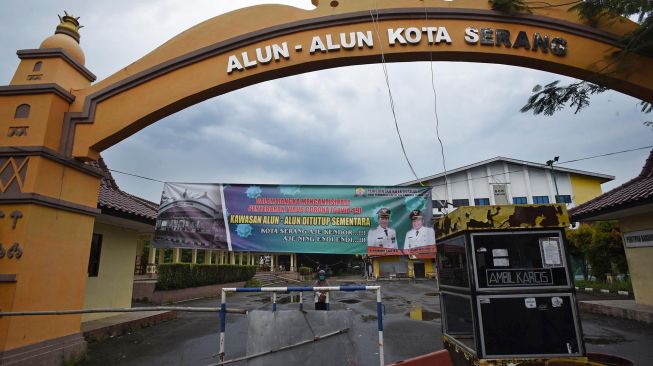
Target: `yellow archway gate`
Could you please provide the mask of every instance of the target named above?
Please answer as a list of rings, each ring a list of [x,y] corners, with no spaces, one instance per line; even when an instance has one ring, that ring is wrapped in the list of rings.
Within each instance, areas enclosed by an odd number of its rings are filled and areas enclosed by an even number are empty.
[[[0,120],[2,124],[0,139],[0,309],[8,311],[82,308],[88,258],[101,174],[85,162],[97,159],[100,152],[166,116],[204,100],[263,81],[332,67],[381,62],[381,54],[390,62],[424,60],[497,63],[528,67],[589,80],[648,101],[653,101],[653,58],[629,54],[615,61],[614,53],[620,49],[620,39],[637,26],[628,20],[606,21],[590,27],[560,0],[550,0],[551,5],[527,14],[509,15],[491,10],[487,1],[457,0],[312,0],[317,8],[310,11],[275,5],[256,6],[221,15],[185,31],[141,59],[108,78],[93,84],[95,77],[84,65],[84,55],[79,47],[78,20],[69,16],[63,17],[56,34],[43,41],[40,48],[17,51],[21,61],[9,86],[0,87]],[[0,318],[0,361],[27,359],[37,354],[74,353],[85,346],[79,334],[80,316]]]

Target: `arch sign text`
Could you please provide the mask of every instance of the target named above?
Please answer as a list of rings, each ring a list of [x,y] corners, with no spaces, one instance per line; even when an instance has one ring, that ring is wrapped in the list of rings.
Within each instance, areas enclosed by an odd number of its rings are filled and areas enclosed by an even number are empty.
[[[557,56],[565,56],[567,52],[567,40],[559,36],[552,37],[535,32],[531,36],[525,31],[519,31],[516,36],[512,35],[510,30],[504,29],[466,27],[464,31],[464,42],[471,46],[489,46],[538,51],[546,54],[550,52]],[[260,65],[266,65],[273,61],[289,60],[293,52],[302,53],[306,47],[300,43],[289,46],[288,42],[281,42],[257,48],[253,51],[245,51],[239,54],[230,55],[227,66],[227,73],[230,74],[235,71],[240,71]],[[372,30],[345,33],[320,35],[313,36],[307,48],[310,55],[318,53],[324,53],[367,48],[373,49],[375,36]],[[394,28],[387,28],[387,41],[386,46],[398,46],[417,45],[424,41],[428,46],[451,45],[453,41],[446,27],[440,26],[424,26],[422,27]]]

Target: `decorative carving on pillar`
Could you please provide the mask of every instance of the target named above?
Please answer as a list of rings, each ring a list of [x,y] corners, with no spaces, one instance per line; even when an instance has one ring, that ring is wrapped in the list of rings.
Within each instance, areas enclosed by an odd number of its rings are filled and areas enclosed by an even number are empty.
[[[22,257],[23,251],[18,242],[14,242],[9,248],[10,249],[5,250],[4,246],[0,241],[0,259],[4,258],[5,256],[9,259],[16,258],[14,259],[19,259]],[[23,218],[22,212],[18,210],[14,210],[9,216],[13,220],[12,229],[15,230],[17,223],[19,219]],[[0,219],[6,216],[4,212],[0,209]]]
[[[14,137],[14,136],[18,137],[23,136],[27,136],[28,126],[17,126],[13,127],[9,127],[7,135],[9,137]]]
[[[15,242],[9,249],[7,252],[7,258],[11,259],[15,257],[16,259],[20,259],[22,256],[23,252],[21,248],[20,247],[19,243]]]
[[[0,194],[10,192],[22,192],[23,188],[29,160],[29,157],[0,157]]]
[[[17,210],[14,210],[10,215],[13,221],[12,225],[12,229],[15,230],[17,223],[19,219],[23,218],[23,215],[21,211]]]
[[[14,243],[6,252],[2,243],[0,243],[0,259],[4,258],[6,254],[7,259],[19,259],[23,256],[23,251],[21,247],[20,249],[20,244],[16,242],[14,242]]]

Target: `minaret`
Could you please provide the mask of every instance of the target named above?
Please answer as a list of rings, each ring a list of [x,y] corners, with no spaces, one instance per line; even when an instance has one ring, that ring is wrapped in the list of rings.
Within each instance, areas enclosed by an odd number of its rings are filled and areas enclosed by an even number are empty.
[[[44,146],[55,151],[59,150],[63,118],[70,105],[75,99],[72,91],[89,87],[96,78],[84,65],[85,57],[79,43],[79,19],[65,13],[56,29],[54,34],[43,41],[38,49],[28,49],[16,51],[21,61],[8,87],[0,87],[0,95],[2,99],[3,121],[9,124],[1,127],[5,130],[0,130],[0,146],[20,145],[25,146]]]
[[[45,39],[38,49],[19,50],[17,54],[21,61],[9,85],[0,87],[0,310],[7,311],[82,309],[87,278],[87,270],[94,220],[97,213],[97,200],[101,172],[71,158],[59,153],[64,118],[75,98],[76,90],[88,88],[96,77],[84,66],[85,58],[79,43],[79,19],[65,13],[52,36]],[[85,350],[86,344],[80,332],[80,315],[65,316],[38,316],[4,317],[0,319],[0,365],[60,364]]]
[[[79,44],[80,40],[79,29],[83,27],[79,23],[79,17],[75,17],[66,13],[63,17],[59,15],[60,23],[56,28],[55,33],[43,41],[38,49],[19,50],[17,54],[21,61],[11,81],[11,85],[41,84],[46,83],[55,83],[67,90],[74,89],[80,89],[88,87],[97,78],[85,66],[85,56]]]

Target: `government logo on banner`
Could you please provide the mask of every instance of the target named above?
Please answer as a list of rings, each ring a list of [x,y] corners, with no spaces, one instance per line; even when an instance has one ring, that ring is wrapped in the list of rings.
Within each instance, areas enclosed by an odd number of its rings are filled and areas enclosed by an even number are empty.
[[[409,255],[415,258],[435,258],[435,233],[433,229],[431,191],[429,187],[316,186],[165,183],[155,229],[154,246],[160,248],[179,248],[252,252],[350,254],[366,254],[372,256],[395,255]]]

